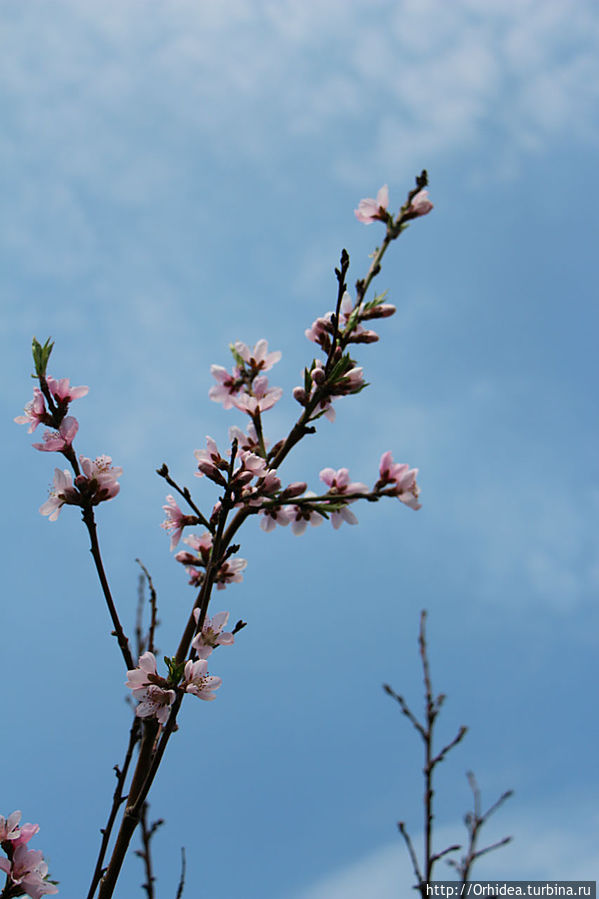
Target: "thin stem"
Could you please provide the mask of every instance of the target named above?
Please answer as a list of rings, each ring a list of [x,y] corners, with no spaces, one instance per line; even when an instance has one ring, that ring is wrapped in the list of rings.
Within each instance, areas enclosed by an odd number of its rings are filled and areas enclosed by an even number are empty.
[[[154,637],[156,628],[159,623],[157,619],[157,596],[152,579],[145,566],[138,557],[136,561],[140,566],[147,581],[150,594],[150,622],[148,630],[147,643],[147,650],[154,653]],[[138,636],[139,645],[138,650],[140,656],[143,651],[143,643]],[[141,627],[139,631],[141,635]]]
[[[143,860],[145,871],[145,882],[142,886],[146,893],[148,899],[155,899],[154,883],[156,878],[153,872],[152,856],[151,851],[151,841],[157,830],[164,823],[162,818],[149,825],[148,822],[149,803],[144,802],[140,821],[141,831],[142,849],[135,852]]]
[[[179,899],[183,896],[183,892],[185,884],[186,866],[186,859],[185,848],[181,846],[181,873],[178,887],[177,892],[175,899]]]
[[[142,807],[134,804],[145,778],[145,773],[150,764],[154,744],[158,730],[158,722],[154,719],[145,719],[143,723],[143,735],[136,766],[129,792],[128,800],[109,864],[100,883],[99,899],[108,899],[112,897],[129,844],[138,823]],[[142,800],[142,804],[147,795],[147,791]]]
[[[113,625],[114,629],[112,633],[117,639],[127,670],[131,670],[135,667],[128,640],[121,625],[108,583],[102,560],[98,541],[96,525],[92,506],[83,506],[82,511],[82,517],[90,537],[90,550],[92,554],[102,589]]]
[[[139,821],[143,805],[149,793],[171,735],[175,728],[178,714],[184,694],[180,692],[175,699],[167,722],[163,729],[157,747],[154,742],[158,736],[158,724],[153,719],[144,721],[144,732],[138,760],[129,793],[129,799],[109,865],[100,887],[99,899],[109,899],[112,895],[133,834]],[[200,615],[195,629],[193,614],[189,620],[176,655],[176,661],[181,664],[186,657],[194,630],[201,631],[206,615],[214,581],[222,556],[222,544],[224,528],[231,504],[232,481],[237,445],[234,440],[232,448],[228,474],[228,480],[222,502],[219,520],[205,579],[194,607],[200,607]]]
[[[167,466],[164,463],[156,472],[159,476],[163,477],[170,486],[182,496],[198,518],[198,522],[212,532],[212,528],[210,523],[201,512],[193,501],[188,487],[181,488],[171,477]]]
[[[141,721],[138,717],[134,717],[130,731],[129,740],[124,761],[122,767],[115,766],[117,782],[114,792],[112,805],[106,825],[101,831],[102,839],[87,899],[93,899],[99,882],[102,876],[104,860],[108,845],[119,808],[124,800],[123,793],[124,786],[133,754],[134,747],[140,739]]]

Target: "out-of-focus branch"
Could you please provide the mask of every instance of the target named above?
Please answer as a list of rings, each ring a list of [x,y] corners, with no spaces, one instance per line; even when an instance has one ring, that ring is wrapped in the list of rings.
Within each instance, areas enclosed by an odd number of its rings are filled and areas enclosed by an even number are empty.
[[[399,705],[403,715],[408,719],[421,738],[424,746],[424,841],[422,866],[420,865],[411,838],[403,821],[398,823],[398,828],[405,842],[417,881],[416,887],[423,898],[427,896],[427,886],[431,883],[434,865],[437,861],[462,848],[459,844],[453,844],[438,852],[433,852],[433,772],[449,752],[462,741],[467,732],[467,727],[460,727],[455,737],[439,751],[435,753],[433,749],[434,726],[445,699],[442,693],[435,696],[432,685],[426,633],[426,610],[421,615],[418,643],[423,675],[425,707],[423,721],[419,720],[409,707],[403,696],[395,692],[389,685],[385,684],[384,689]],[[474,809],[464,817],[469,836],[469,844],[467,852],[460,862],[448,859],[448,864],[455,868],[462,878],[462,883],[467,884],[474,862],[484,854],[506,844],[511,838],[505,838],[480,850],[476,846],[480,831],[490,816],[512,795],[512,791],[507,791],[485,813],[481,813],[480,792],[473,774],[469,773],[468,778],[474,796]]]

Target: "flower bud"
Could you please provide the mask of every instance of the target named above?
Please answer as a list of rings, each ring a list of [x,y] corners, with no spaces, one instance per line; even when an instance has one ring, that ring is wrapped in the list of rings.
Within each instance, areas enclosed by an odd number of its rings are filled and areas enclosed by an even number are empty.
[[[302,405],[306,405],[306,392],[302,387],[298,386],[293,389],[293,396],[296,401]]]

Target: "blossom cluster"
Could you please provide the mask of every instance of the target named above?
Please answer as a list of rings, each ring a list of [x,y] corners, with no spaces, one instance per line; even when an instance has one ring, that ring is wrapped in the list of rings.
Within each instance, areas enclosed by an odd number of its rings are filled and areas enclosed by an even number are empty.
[[[126,686],[132,690],[132,695],[139,703],[136,708],[136,716],[141,717],[155,717],[159,723],[164,725],[168,719],[170,711],[178,693],[188,693],[208,702],[216,699],[214,691],[222,685],[222,678],[208,674],[208,658],[216,647],[222,645],[230,645],[234,643],[234,634],[223,630],[227,623],[229,616],[229,612],[219,612],[211,618],[206,618],[201,629],[195,636],[192,642],[194,657],[187,660],[183,666],[178,666],[168,659],[169,672],[167,679],[158,675],[156,659],[152,652],[143,652],[138,661],[138,667],[127,672],[128,676]],[[197,626],[200,619],[200,609],[196,608],[193,613]]]
[[[62,453],[71,468],[56,468],[49,497],[39,511],[54,522],[65,504],[81,507],[92,541],[92,550],[127,668],[126,684],[137,703],[135,715],[167,725],[166,740],[175,724],[178,708],[187,693],[212,702],[223,681],[208,671],[208,660],[217,647],[232,645],[243,621],[227,632],[229,611],[207,616],[213,585],[219,590],[242,581],[247,561],[236,556],[240,547],[231,541],[246,518],[256,514],[265,532],[287,524],[296,536],[328,519],[334,529],[359,522],[351,506],[360,500],[375,502],[391,496],[414,510],[420,509],[417,469],[395,462],[390,450],[382,454],[373,486],[351,480],[348,468],[325,467],[320,471],[321,493],[310,491],[304,481],[282,484],[279,470],[290,450],[306,435],[316,431],[314,423],[323,416],[333,422],[337,413],[332,404],[342,397],[357,394],[367,386],[363,370],[352,357],[353,347],[380,340],[371,323],[392,316],[396,310],[381,294],[366,302],[365,296],[387,245],[401,233],[407,222],[431,211],[424,172],[396,217],[388,212],[389,196],[386,184],[374,198],[361,200],[355,214],[360,223],[382,222],[386,227],[385,242],[377,249],[367,278],[356,283],[354,298],[344,283],[350,259],[344,250],[336,273],[339,285],[336,308],[316,318],[305,334],[321,353],[303,371],[303,383],[293,389],[293,397],[303,410],[287,436],[271,448],[263,432],[262,414],[275,407],[284,390],[270,385],[267,374],[281,358],[281,351],[269,351],[267,340],[260,338],[253,348],[239,341],[231,345],[234,366],[211,365],[214,384],[209,391],[210,399],[250,417],[245,431],[235,425],[229,429],[230,448],[222,454],[214,438],[207,436],[205,448],[194,450],[197,467],[195,476],[214,483],[221,494],[206,517],[193,502],[189,490],[174,483],[165,465],[158,472],[187,502],[191,511],[183,511],[172,493],[167,494],[162,527],[169,535],[171,552],[182,542],[187,546],[173,556],[186,570],[190,585],[199,590],[177,659],[165,657],[166,676],[160,675],[153,651],[142,652],[135,668],[103,574],[93,520],[93,506],[116,497],[122,472],[107,454],[92,459],[75,453],[73,445],[80,424],[70,412],[71,403],[89,393],[86,386],[72,387],[68,378],[57,379],[45,374],[53,343],[32,341],[37,384],[17,423],[28,425],[30,434],[40,425],[46,426],[41,442],[32,444],[38,451]],[[26,847],[39,825],[19,825],[21,813],[16,811],[6,819],[0,816],[0,845],[7,857],[0,859],[0,867],[8,876],[1,896],[11,899],[26,894],[34,899],[59,892],[47,878],[48,869],[41,852]],[[201,532],[183,532],[198,525],[204,528]]]
[[[383,185],[378,192],[376,199],[370,198],[362,199],[355,211],[356,218],[362,223],[370,224],[376,221],[388,222],[393,219],[388,210],[389,200],[388,185]],[[400,216],[404,221],[428,214],[434,208],[428,197],[428,190],[420,189],[413,195],[408,203],[400,212]]]
[[[2,895],[8,897],[15,897],[25,895],[37,899],[45,895],[57,894],[58,890],[55,884],[47,880],[48,867],[40,850],[28,850],[27,845],[32,837],[39,832],[39,825],[28,823],[20,825],[21,811],[15,811],[6,818],[0,814],[0,845],[7,857],[0,857],[0,869],[6,873],[7,879]]]
[[[45,369],[52,347],[49,341],[42,347],[34,338],[33,353],[40,387],[35,387],[33,399],[25,405],[24,414],[13,419],[19,424],[29,424],[28,432],[32,433],[40,424],[45,424],[54,430],[45,430],[42,443],[33,443],[34,448],[43,452],[59,452],[67,458],[73,469],[73,474],[67,469],[55,468],[54,478],[48,499],[40,508],[40,513],[49,517],[50,522],[56,520],[63,505],[74,505],[84,508],[93,506],[116,496],[120,488],[118,480],[122,473],[122,468],[112,466],[112,457],[103,454],[93,460],[80,454],[78,463],[72,445],[79,428],[78,419],[68,414],[71,402],[88,394],[88,386],[72,387],[68,378],[56,379],[46,374]]]
[[[237,342],[230,347],[236,363],[231,372],[218,365],[212,365],[211,372],[217,383],[209,392],[210,398],[217,402],[222,402],[225,409],[234,407],[252,416],[272,408],[284,393],[281,387],[269,387],[268,380],[263,373],[269,370],[281,357],[281,353],[277,351],[268,353],[267,340],[259,340],[252,351],[243,342]]]
[[[73,478],[69,469],[55,469],[53,485],[50,490],[48,499],[40,508],[40,513],[49,516],[50,521],[56,520],[63,505],[76,505],[82,507],[89,505],[94,505],[113,498],[119,491],[118,479],[122,473],[122,468],[112,466],[112,460],[110,456],[102,455],[93,460],[80,455],[79,460],[82,472]]]
[[[294,482],[283,489],[275,472],[263,467],[252,473],[250,480],[238,493],[236,505],[258,513],[261,527],[266,533],[274,530],[276,525],[285,526],[291,524],[291,531],[298,536],[304,533],[308,525],[317,526],[329,518],[334,529],[338,529],[342,523],[357,524],[357,519],[349,505],[360,499],[376,500],[382,496],[394,496],[414,511],[421,507],[418,501],[419,489],[416,479],[418,470],[405,463],[394,463],[390,452],[384,452],[379,463],[379,477],[371,489],[361,482],[351,482],[348,468],[334,469],[329,467],[320,471],[320,479],[328,489],[321,496],[307,490],[306,482]],[[182,539],[192,551],[182,550],[175,554],[175,559],[186,567],[192,586],[199,587],[204,583],[206,571],[210,562],[214,536],[207,530],[200,535],[190,534]],[[173,496],[169,495],[164,509],[167,516],[161,527],[172,532],[171,549],[176,546],[186,524],[198,522],[193,516],[186,516],[177,504]],[[213,581],[219,590],[228,584],[242,582],[242,571],[247,567],[247,560],[228,558],[218,561],[213,574]],[[196,451],[196,456],[201,452],[205,470],[214,465],[213,479],[219,484],[217,458],[225,464],[212,438],[208,438],[212,462],[205,461],[206,451]],[[238,468],[239,473],[246,471],[243,461]]]

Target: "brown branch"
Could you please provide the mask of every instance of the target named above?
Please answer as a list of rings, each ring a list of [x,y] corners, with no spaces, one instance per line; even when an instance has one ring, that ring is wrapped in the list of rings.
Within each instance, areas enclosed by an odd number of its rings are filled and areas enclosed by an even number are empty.
[[[159,819],[148,825],[148,817],[149,805],[146,801],[143,805],[140,822],[141,828],[141,832],[142,850],[136,850],[135,854],[143,860],[146,880],[142,887],[146,891],[147,899],[155,899],[154,883],[156,878],[153,872],[151,849],[151,840],[160,826],[164,823],[163,819]]]
[[[135,716],[132,723],[124,762],[121,768],[114,766],[117,782],[113,796],[113,800],[106,826],[101,829],[102,839],[87,899],[93,899],[99,882],[103,874],[103,865],[109,841],[119,808],[124,801],[123,790],[135,746],[140,738],[141,732],[141,720]]]
[[[158,626],[157,613],[157,596],[152,579],[145,566],[138,557],[136,561],[141,568],[146,579],[150,593],[150,606],[151,610],[150,617],[150,622],[148,630],[147,643],[144,641],[142,642],[147,645],[147,651],[154,652],[154,638],[156,627]],[[144,648],[140,648],[139,654],[142,654]],[[140,647],[144,645],[140,643]]]
[[[183,892],[185,884],[186,866],[186,859],[185,848],[181,846],[181,873],[178,887],[177,892],[175,899],[179,899],[183,896]]]
[[[468,772],[467,777],[473,796],[473,810],[465,815],[465,823],[468,831],[469,839],[468,851],[459,863],[452,861],[449,864],[456,869],[462,879],[462,884],[466,884],[475,861],[485,854],[508,844],[512,838],[508,836],[479,850],[476,847],[481,830],[492,814],[500,808],[513,794],[512,790],[505,791],[494,804],[485,812],[481,814],[481,793],[473,772]]]
[[[113,625],[112,633],[117,639],[127,670],[131,670],[135,667],[128,640],[121,625],[108,583],[101,556],[97,535],[97,530],[92,505],[87,505],[82,508],[82,517],[89,534],[91,544],[90,549]]]

